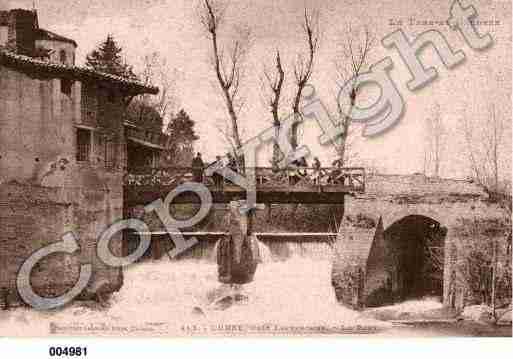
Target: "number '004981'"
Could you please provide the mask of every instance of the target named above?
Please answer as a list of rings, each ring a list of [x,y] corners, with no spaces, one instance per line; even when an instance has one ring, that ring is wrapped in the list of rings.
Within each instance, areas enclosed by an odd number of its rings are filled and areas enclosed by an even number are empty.
[[[53,346],[49,348],[49,353],[50,357],[78,357],[87,356],[87,347],[53,347]]]

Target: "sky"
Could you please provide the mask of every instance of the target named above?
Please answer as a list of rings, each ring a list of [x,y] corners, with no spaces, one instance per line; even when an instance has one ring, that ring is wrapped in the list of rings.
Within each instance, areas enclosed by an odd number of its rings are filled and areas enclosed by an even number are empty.
[[[394,64],[391,75],[406,104],[406,114],[393,129],[379,136],[368,138],[361,137],[361,127],[354,126],[354,165],[371,167],[382,172],[408,174],[423,171],[426,145],[426,123],[439,105],[444,131],[442,140],[441,177],[464,178],[470,175],[467,144],[462,127],[462,118],[470,119],[476,136],[474,150],[480,151],[492,107],[503,124],[500,152],[500,173],[502,178],[511,178],[511,0],[462,0],[462,5],[473,4],[479,15],[478,20],[496,20],[499,24],[476,26],[481,34],[489,33],[495,42],[487,51],[474,51],[466,44],[461,35],[444,24],[422,25],[423,20],[446,21],[452,0],[386,0],[382,1],[364,0],[357,1],[337,0],[231,0],[220,35],[221,46],[225,47],[239,34],[242,27],[250,27],[252,34],[251,47],[247,57],[241,90],[245,105],[239,116],[243,137],[248,139],[271,125],[270,111],[262,95],[261,80],[265,66],[272,69],[274,52],[279,49],[282,55],[286,74],[283,102],[279,112],[285,117],[290,113],[293,90],[292,64],[296,56],[307,49],[301,29],[301,21],[304,7],[319,9],[320,15],[321,42],[311,81],[319,98],[335,116],[338,77],[335,64],[342,59],[342,45],[347,39],[349,25],[355,31],[367,25],[377,40],[370,54],[369,65],[389,56]],[[31,9],[35,1],[41,27],[72,38],[78,42],[77,61],[83,63],[85,56],[111,32],[122,46],[127,62],[140,69],[144,56],[156,51],[166,60],[169,73],[176,73],[177,108],[184,108],[196,122],[196,129],[200,137],[196,147],[209,160],[230,148],[220,130],[228,125],[227,115],[209,58],[212,48],[196,17],[196,0],[0,0],[0,9],[20,7]],[[420,57],[427,66],[432,65],[437,68],[438,78],[421,90],[414,92],[408,90],[406,84],[410,79],[409,71],[395,50],[384,48],[379,40],[400,27],[410,39],[427,30],[436,29],[444,35],[453,49],[465,51],[466,62],[451,70],[445,68],[432,48],[425,48]],[[329,165],[336,156],[333,147],[318,144],[319,128],[309,123],[301,131],[301,142],[308,145],[312,154],[319,157],[324,165]],[[269,148],[263,150],[258,159],[261,165],[268,165]]]

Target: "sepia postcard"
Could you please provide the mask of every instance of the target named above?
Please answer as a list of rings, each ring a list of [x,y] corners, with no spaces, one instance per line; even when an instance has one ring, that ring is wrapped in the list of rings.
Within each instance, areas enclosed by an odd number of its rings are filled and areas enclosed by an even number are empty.
[[[512,3],[507,0],[0,0],[0,338],[148,338],[433,337],[511,337],[512,259],[511,191],[512,155]],[[49,356],[87,356],[87,347],[50,347]]]

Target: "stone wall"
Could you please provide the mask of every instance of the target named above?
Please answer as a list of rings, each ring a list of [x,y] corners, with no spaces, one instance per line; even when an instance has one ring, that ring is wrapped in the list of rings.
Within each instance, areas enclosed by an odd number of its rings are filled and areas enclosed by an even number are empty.
[[[427,178],[421,175],[407,176],[379,176],[367,177],[366,193],[346,198],[345,218],[340,231],[333,268],[333,284],[339,301],[353,307],[355,300],[347,294],[354,285],[351,281],[358,269],[363,269],[365,273],[365,287],[360,295],[360,303],[356,306],[366,306],[366,301],[379,287],[376,283],[387,281],[387,239],[380,235],[379,223],[381,218],[384,232],[393,224],[406,217],[414,215],[427,217],[439,223],[446,231],[444,243],[443,300],[445,304],[449,304],[449,289],[451,285],[450,275],[457,257],[448,255],[451,249],[458,240],[458,229],[464,219],[495,218],[504,218],[504,212],[499,206],[488,201],[488,197],[480,187],[467,181],[436,179]]]
[[[80,249],[72,255],[64,254],[53,254],[38,263],[31,276],[31,282],[35,291],[45,296],[53,296],[60,295],[72,288],[78,278],[80,264],[93,264],[93,276],[83,297],[88,296],[96,285],[103,283],[113,291],[120,287],[122,278],[119,269],[108,267],[97,258],[96,245],[98,236],[120,212],[121,202],[116,203],[110,199],[110,193],[80,188],[70,189],[23,185],[14,183],[0,185],[0,222],[3,230],[0,234],[0,262],[2,269],[0,277],[0,288],[8,288],[11,303],[19,303],[16,287],[16,279],[18,271],[25,260],[38,249],[61,240],[64,234],[71,231],[77,236]],[[111,250],[117,255],[121,255],[121,241],[119,235],[111,241]]]
[[[12,300],[18,298],[14,280],[22,262],[34,251],[46,245],[60,240],[66,232],[72,231],[79,237],[80,251],[73,255],[52,256],[41,262],[33,276],[34,287],[44,294],[53,295],[63,292],[76,281],[80,263],[92,263],[94,274],[89,287],[105,283],[109,290],[116,290],[121,284],[121,269],[107,267],[96,257],[96,244],[100,233],[123,215],[122,169],[125,165],[122,118],[120,109],[104,111],[104,116],[111,116],[117,123],[113,128],[117,131],[116,154],[116,167],[106,167],[103,152],[105,148],[93,130],[93,138],[97,143],[88,163],[76,163],[76,126],[81,124],[80,100],[81,86],[79,82],[74,82],[71,97],[61,92],[61,79],[45,77],[31,73],[23,73],[0,66],[0,171],[0,266],[1,270],[0,287],[7,286]],[[111,243],[111,248],[114,253],[121,255],[121,238],[119,234]],[[121,100],[116,97],[112,107],[120,106]]]

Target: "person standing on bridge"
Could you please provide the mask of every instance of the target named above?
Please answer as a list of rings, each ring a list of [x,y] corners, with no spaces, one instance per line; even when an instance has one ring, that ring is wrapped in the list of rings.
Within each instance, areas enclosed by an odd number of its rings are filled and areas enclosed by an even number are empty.
[[[193,158],[192,165],[193,181],[195,182],[202,183],[203,181],[204,162],[203,162],[200,151],[199,153],[198,151],[197,156]]]
[[[212,175],[216,189],[220,191],[222,191],[223,187],[223,176],[217,172],[214,172]],[[211,166],[215,166],[219,168],[223,168],[223,162],[221,156],[216,156],[216,161],[211,164]]]
[[[307,175],[308,163],[305,157],[304,156],[300,158],[298,162],[298,175],[301,177],[306,177]]]
[[[227,167],[232,170],[232,171],[237,172],[237,164],[235,159],[231,152],[228,152],[227,155]]]
[[[313,172],[312,177],[314,184],[320,184],[321,170],[321,163],[318,157],[314,157],[313,165]]]
[[[339,183],[341,180],[343,185],[344,183],[344,179],[342,176],[343,159],[341,158],[337,158],[336,160],[332,162],[332,166],[336,167],[331,171],[330,176],[330,180],[329,178],[330,183],[335,184]]]

